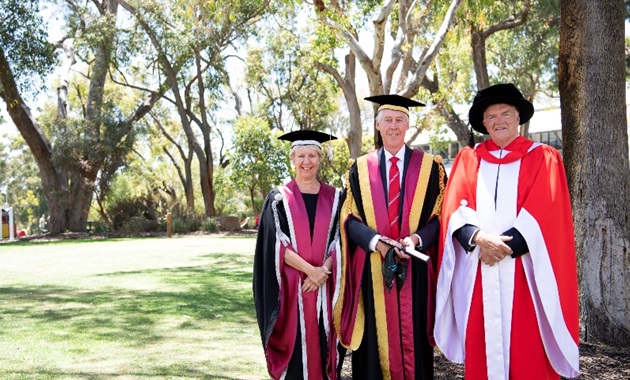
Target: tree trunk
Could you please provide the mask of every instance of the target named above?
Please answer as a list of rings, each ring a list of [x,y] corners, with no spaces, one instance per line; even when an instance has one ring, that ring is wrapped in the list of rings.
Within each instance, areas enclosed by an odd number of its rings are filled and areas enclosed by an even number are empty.
[[[630,233],[630,205],[629,160],[625,92],[624,19],[624,0],[560,0],[561,14],[559,68],[563,148],[573,206],[580,282],[582,338],[588,341],[599,341],[615,345],[630,347]]]
[[[356,93],[355,79],[356,77],[356,60],[355,55],[351,50],[345,58],[345,73],[343,77],[336,69],[329,65],[319,62],[315,63],[318,70],[327,73],[333,77],[342,90],[348,107],[349,119],[350,127],[346,141],[349,149],[350,156],[353,160],[361,155],[362,143],[362,136],[361,113]]]
[[[52,150],[49,142],[35,119],[31,113],[29,108],[21,97],[10,66],[3,51],[0,46],[0,87],[2,91],[1,96],[7,106],[7,111],[11,119],[27,144],[39,168],[42,185],[48,202],[50,217],[50,225],[49,230],[53,235],[64,231],[66,227],[65,220],[63,216],[64,212],[70,203],[68,199],[69,191],[64,173],[57,170],[52,159]]]
[[[347,142],[350,156],[354,160],[362,154],[362,133],[361,112],[356,94],[356,87],[355,83],[356,79],[356,59],[353,52],[349,51],[345,58],[346,69],[345,72],[345,83],[348,84],[351,91],[344,91],[344,95],[348,106],[350,127],[348,134],[348,138]]]
[[[445,122],[449,128],[453,131],[457,138],[458,144],[462,147],[468,146],[470,137],[470,131],[466,124],[462,121],[458,114],[454,111],[451,105],[445,102],[443,103],[445,104],[439,107],[439,112],[445,120]]]
[[[485,39],[486,41],[485,32],[479,29],[477,25],[473,25],[471,28],[471,45],[472,49],[473,65],[475,73],[475,77],[477,82],[477,89],[480,90],[484,89],[490,86],[487,65]]]
[[[204,203],[206,216],[212,217],[216,216],[216,210],[214,204],[215,195],[213,183],[213,173],[214,169],[212,155],[212,151],[207,151],[205,157],[204,157],[206,161],[202,161],[202,157],[197,157],[200,161],[200,182]]]

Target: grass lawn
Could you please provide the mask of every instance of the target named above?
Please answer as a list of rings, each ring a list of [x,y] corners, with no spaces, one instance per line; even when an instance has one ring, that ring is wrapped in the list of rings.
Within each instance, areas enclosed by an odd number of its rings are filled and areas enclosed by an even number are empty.
[[[254,237],[193,236],[191,237],[98,240],[90,241],[24,242],[0,245],[0,379],[267,379],[263,353],[254,312],[251,288]]]

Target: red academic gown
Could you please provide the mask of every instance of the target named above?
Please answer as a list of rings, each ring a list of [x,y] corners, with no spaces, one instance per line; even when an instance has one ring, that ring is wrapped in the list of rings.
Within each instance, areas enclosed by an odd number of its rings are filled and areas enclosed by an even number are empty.
[[[407,260],[407,278],[400,289],[395,283],[390,292],[386,289],[382,268],[383,259],[379,252],[366,252],[348,237],[347,222],[350,217],[359,219],[381,235],[391,237],[387,209],[386,193],[379,164],[380,154],[376,151],[359,158],[350,170],[348,189],[340,217],[342,248],[342,260],[339,298],[335,305],[335,327],[339,335],[340,343],[346,348],[353,350],[353,377],[365,379],[431,379],[433,372],[432,347],[428,330],[432,330],[432,316],[433,272],[429,266],[414,259]],[[440,204],[446,181],[445,174],[438,158],[417,150],[409,150],[402,195],[400,237],[408,236],[439,215]]]
[[[579,333],[576,259],[571,208],[564,170],[559,153],[551,147],[519,137],[502,151],[490,140],[471,148],[463,149],[454,162],[443,205],[441,230],[443,246],[439,256],[436,307],[435,340],[438,346],[451,361],[465,363],[466,379],[548,379],[579,376]],[[452,234],[466,224],[472,224],[487,232],[499,234],[513,227],[522,233],[530,252],[517,258],[508,257],[491,267],[479,262],[477,248],[468,254]]]
[[[336,379],[336,368],[340,359],[336,348],[337,340],[332,327],[332,303],[336,295],[339,270],[338,210],[340,203],[340,192],[322,182],[318,196],[313,234],[311,239],[308,213],[302,196],[294,179],[285,186],[280,186],[267,196],[262,211],[254,260],[253,289],[256,311],[269,373],[273,379],[287,378],[296,379]],[[332,273],[326,283],[316,292],[302,292],[301,288],[306,275],[284,263],[284,255],[288,247],[313,266],[321,266],[329,256],[333,257]]]

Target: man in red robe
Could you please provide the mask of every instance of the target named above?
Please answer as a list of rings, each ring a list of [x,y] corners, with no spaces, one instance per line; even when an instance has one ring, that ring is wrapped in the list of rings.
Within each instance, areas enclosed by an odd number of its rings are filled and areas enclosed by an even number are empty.
[[[365,99],[380,104],[376,117],[376,127],[383,141],[383,148],[358,158],[349,171],[345,201],[341,209],[340,222],[340,235],[342,243],[341,274],[339,297],[335,305],[335,326],[342,346],[352,350],[352,370],[354,379],[433,379],[433,349],[428,331],[432,328],[433,272],[431,265],[395,250],[380,241],[382,237],[394,239],[409,247],[430,252],[439,237],[439,216],[446,177],[440,158],[405,146],[405,133],[409,127],[409,108],[423,104],[397,95],[383,95]]]
[[[436,300],[435,341],[446,357],[455,362],[465,363],[465,379],[554,379],[579,376],[579,335],[576,257],[570,200],[561,156],[555,148],[520,137],[518,127],[532,118],[534,107],[513,84],[498,84],[478,92],[469,113],[469,122],[476,131],[490,135],[490,139],[476,146],[463,149],[454,161],[443,204],[441,223],[441,250],[438,263],[439,270]]]

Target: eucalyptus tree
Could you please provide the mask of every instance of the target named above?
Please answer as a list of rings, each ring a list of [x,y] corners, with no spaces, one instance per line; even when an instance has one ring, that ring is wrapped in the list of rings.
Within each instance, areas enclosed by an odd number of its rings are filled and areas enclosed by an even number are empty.
[[[630,180],[626,92],[624,30],[624,0],[603,0],[596,2],[585,0],[561,0],[559,75],[564,158],[573,208],[580,284],[582,339],[628,347],[630,343],[630,232],[627,225],[630,218]]]
[[[267,10],[269,0],[209,1],[202,0],[188,1],[178,0],[169,2],[149,0],[127,1],[117,0],[132,16],[139,29],[144,33],[144,39],[150,48],[143,51],[145,60],[149,65],[148,70],[156,74],[143,85],[148,92],[156,92],[148,88],[151,83],[159,83],[169,91],[161,94],[163,99],[174,107],[189,145],[194,153],[200,166],[199,175],[206,215],[214,216],[216,212],[214,203],[215,195],[213,179],[215,161],[212,145],[213,130],[218,122],[219,105],[224,97],[222,86],[227,84],[228,75],[225,66],[226,51],[249,32],[259,16]]]
[[[52,163],[50,144],[27,104],[28,99],[21,94],[36,90],[36,86],[42,82],[36,80],[50,73],[56,63],[53,46],[46,41],[46,34],[39,14],[39,3],[35,1],[19,1],[1,0],[0,8],[0,97],[6,106],[8,114],[32,152],[38,164],[46,165],[47,171],[40,171],[41,180],[48,189],[60,187],[55,169]],[[24,160],[23,171],[16,170],[16,152],[23,156],[21,145],[14,140],[11,145],[3,147],[0,180],[0,187],[8,195],[12,197],[22,193],[25,189],[17,183],[21,181],[15,176],[27,174],[31,160]]]
[[[318,67],[333,76],[343,91],[349,109],[350,119],[349,145],[351,156],[355,159],[361,152],[362,131],[360,124],[360,110],[357,98],[356,79],[356,61],[360,65],[367,77],[370,95],[396,93],[410,98],[417,94],[426,78],[426,73],[440,50],[462,0],[438,1],[387,0],[382,3],[371,1],[363,1],[350,3],[333,1],[327,2],[322,0],[314,3],[321,29],[320,34],[330,31],[347,46],[350,52],[345,58],[345,74],[339,72],[337,59],[331,53],[319,61]],[[369,55],[365,46],[359,42],[360,32],[365,28],[369,16],[372,20],[373,52]],[[386,43],[389,39],[394,40],[391,44],[389,62],[384,61]],[[378,132],[374,129],[375,141],[381,141]]]
[[[85,228],[95,186],[98,181],[106,181],[124,162],[124,157],[133,144],[133,124],[151,108],[158,98],[152,95],[129,111],[118,105],[116,100],[106,96],[107,75],[116,56],[115,51],[120,48],[116,25],[118,6],[115,0],[94,1],[81,4],[68,0],[61,3],[67,5],[65,36],[53,44],[47,42],[45,26],[39,15],[38,1],[20,1],[4,0],[2,8],[2,42],[0,46],[0,82],[2,86],[1,97],[7,105],[9,115],[27,144],[37,163],[50,210],[51,233],[58,233],[66,230],[79,231]],[[50,73],[53,63],[55,48],[65,53],[58,90],[57,117],[47,128],[43,128],[30,110],[22,94],[25,90],[19,83],[24,80]],[[83,80],[70,76],[70,69],[82,72]],[[73,109],[72,96],[76,101],[77,107]],[[83,68],[74,66],[79,60]]]
[[[250,39],[246,61],[245,80],[252,103],[252,114],[257,115],[264,115],[269,121],[271,128],[286,132],[293,130],[318,130],[330,133],[333,115],[337,110],[337,88],[331,77],[317,70],[311,54],[312,43],[309,39],[308,25],[298,22],[299,18],[296,13],[301,10],[289,4],[267,18],[260,24],[256,36]]]
[[[485,88],[494,83],[503,82],[511,82],[517,85],[531,102],[541,94],[551,97],[557,96],[557,81],[556,76],[558,40],[559,10],[557,0],[527,0],[508,2],[481,1],[468,1],[461,9],[461,22],[457,23],[446,39],[445,46],[437,60],[432,78],[425,82],[433,100],[432,113],[437,115],[455,134],[460,145],[465,147],[469,142],[470,132],[467,126],[467,120],[455,111],[455,104],[469,104],[477,90]],[[524,125],[521,132],[526,136],[528,125]]]
[[[556,87],[555,72],[557,51],[559,11],[556,0],[523,0],[503,2],[489,0],[414,2],[386,1],[381,7],[380,2],[338,3],[315,2],[319,17],[326,30],[336,31],[337,40],[321,50],[330,55],[323,54],[319,67],[334,76],[344,92],[350,112],[351,121],[350,140],[357,135],[357,118],[352,117],[358,108],[353,64],[356,56],[367,75],[371,94],[379,92],[396,92],[410,97],[420,93],[421,98],[428,106],[412,138],[422,129],[431,128],[431,124],[446,124],[457,136],[460,145],[468,145],[469,133],[466,123],[455,110],[456,105],[470,102],[477,89],[484,88],[491,82],[507,81],[516,83],[531,101],[542,92],[553,95]],[[329,52],[338,46],[338,40],[346,42],[353,54],[346,56],[345,77],[341,74],[337,60]],[[372,57],[362,50],[358,36],[365,36],[367,31],[374,40]],[[355,20],[365,21],[374,13],[373,31]],[[389,46],[391,53],[387,66],[384,52]],[[331,39],[319,38],[325,42]]]
[[[190,142],[183,136],[183,132],[162,109],[161,115],[155,112],[150,112],[151,120],[149,124],[154,126],[159,132],[153,140],[152,147],[159,147],[162,153],[168,157],[170,163],[175,169],[180,182],[184,190],[184,194],[188,211],[192,212],[195,208],[195,202],[193,176],[193,169],[192,165],[194,156],[194,151],[190,145]],[[153,152],[157,155],[160,152]],[[169,190],[169,192],[174,192],[174,190]]]

